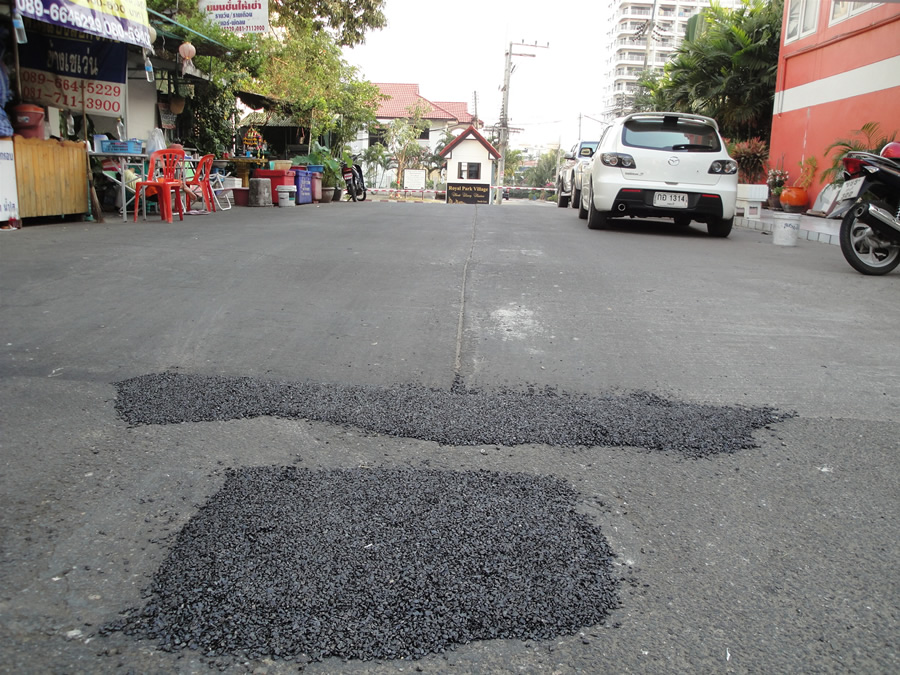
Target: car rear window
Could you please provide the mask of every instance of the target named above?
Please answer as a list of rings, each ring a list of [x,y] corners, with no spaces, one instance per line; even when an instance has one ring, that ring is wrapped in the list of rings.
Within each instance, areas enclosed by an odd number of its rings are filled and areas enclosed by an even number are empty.
[[[669,117],[657,120],[636,119],[625,122],[622,138],[624,144],[631,147],[679,152],[717,152],[721,150],[719,135],[715,129],[705,124],[679,118]]]

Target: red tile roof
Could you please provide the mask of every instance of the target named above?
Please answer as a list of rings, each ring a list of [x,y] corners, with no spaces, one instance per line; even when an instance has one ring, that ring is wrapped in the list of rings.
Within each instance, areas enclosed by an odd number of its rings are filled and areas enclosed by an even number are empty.
[[[440,157],[445,157],[455,147],[468,137],[471,137],[481,143],[490,154],[498,160],[502,155],[471,125],[461,133],[452,141],[445,146],[439,153]]]
[[[382,101],[376,113],[377,118],[404,118],[409,116],[409,109],[419,105],[423,106],[426,111],[426,118],[434,120],[456,120],[462,123],[469,123],[473,122],[473,117],[467,110],[467,102],[447,102],[435,103],[426,99],[419,94],[419,85],[415,84],[389,83],[375,83],[382,94],[389,97]]]

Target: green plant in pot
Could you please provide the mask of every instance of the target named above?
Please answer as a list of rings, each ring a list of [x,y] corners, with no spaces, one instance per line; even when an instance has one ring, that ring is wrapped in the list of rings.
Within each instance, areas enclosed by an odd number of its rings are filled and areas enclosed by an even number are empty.
[[[789,177],[789,173],[785,170],[780,168],[772,168],[768,170],[766,182],[770,193],[769,206],[774,209],[781,210],[780,202],[779,200],[785,184]]]

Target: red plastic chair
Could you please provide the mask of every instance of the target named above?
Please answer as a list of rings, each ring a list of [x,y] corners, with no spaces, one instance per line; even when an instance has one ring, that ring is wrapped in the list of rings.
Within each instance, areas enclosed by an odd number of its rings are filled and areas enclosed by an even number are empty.
[[[148,179],[135,183],[135,222],[136,222],[141,195],[144,197],[145,215],[146,220],[146,205],[147,197],[153,194],[157,195],[161,215],[169,223],[173,223],[172,196],[172,190],[175,194],[175,201],[180,217],[183,222],[184,209],[181,198],[182,181],[178,177],[179,173],[183,168],[185,154],[183,150],[170,148],[155,151],[151,154],[149,164]]]
[[[186,196],[195,192],[190,188],[195,187],[199,187],[200,191],[206,210],[212,212],[216,212],[214,195],[210,179],[214,155],[209,154],[201,157],[195,170],[193,178],[184,181],[185,192]]]

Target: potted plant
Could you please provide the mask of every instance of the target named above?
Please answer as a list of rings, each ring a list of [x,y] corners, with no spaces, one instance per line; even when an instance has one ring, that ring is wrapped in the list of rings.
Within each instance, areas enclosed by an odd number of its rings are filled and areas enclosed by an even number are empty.
[[[327,161],[324,164],[322,183],[323,189],[322,202],[326,203],[332,201],[336,201],[335,196],[338,189],[338,177],[336,172]]]
[[[767,144],[761,139],[755,137],[745,141],[739,141],[732,144],[729,149],[729,155],[734,159],[738,166],[738,184],[762,184],[766,177],[766,164],[768,160],[769,152]]]
[[[779,200],[783,209],[789,213],[802,213],[807,209],[809,202],[808,190],[814,181],[817,169],[817,159],[812,156],[804,159],[799,163],[800,171],[798,178],[792,186],[783,187]]]
[[[322,177],[322,194],[321,203],[327,203],[333,200],[335,191],[339,181],[340,164],[331,154],[328,148],[313,141],[308,155],[295,157],[291,160],[294,165],[308,165],[312,171],[314,167],[321,167]]]
[[[780,200],[780,196],[789,177],[789,173],[785,170],[780,168],[773,168],[768,170],[766,182],[769,189],[769,197],[768,204],[771,209],[776,210],[781,210]]]

